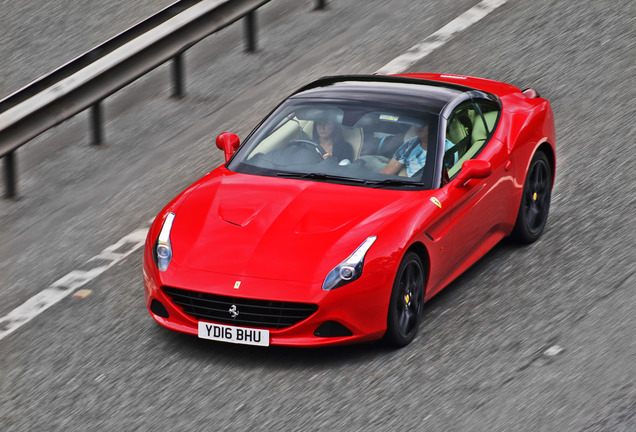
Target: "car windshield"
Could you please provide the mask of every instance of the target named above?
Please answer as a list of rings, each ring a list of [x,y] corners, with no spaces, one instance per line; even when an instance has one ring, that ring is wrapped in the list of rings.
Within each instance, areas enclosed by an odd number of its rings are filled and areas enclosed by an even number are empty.
[[[374,187],[403,188],[426,188],[427,173],[432,170],[435,144],[437,140],[438,115],[393,105],[358,101],[290,99],[273,112],[248,138],[228,166],[230,170],[250,174],[306,179]]]

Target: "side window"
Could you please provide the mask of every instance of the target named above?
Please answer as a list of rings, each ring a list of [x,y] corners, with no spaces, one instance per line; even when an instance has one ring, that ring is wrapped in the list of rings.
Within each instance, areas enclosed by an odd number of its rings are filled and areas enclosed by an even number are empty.
[[[496,125],[499,109],[490,103],[483,102],[467,102],[458,106],[451,114],[447,123],[446,138],[447,139],[444,163],[449,179],[458,173],[464,161],[475,157],[484,146],[490,137]]]
[[[470,147],[472,133],[476,116],[478,116],[477,108],[473,102],[465,102],[456,107],[451,114],[447,123],[446,138],[446,144],[444,160],[444,166],[448,171],[449,178],[451,177],[458,171],[461,166],[460,162]]]

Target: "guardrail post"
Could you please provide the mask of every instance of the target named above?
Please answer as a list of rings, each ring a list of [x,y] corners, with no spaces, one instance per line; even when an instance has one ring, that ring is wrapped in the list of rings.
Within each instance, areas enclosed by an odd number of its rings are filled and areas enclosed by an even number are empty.
[[[181,98],[185,96],[184,69],[184,52],[181,52],[173,57],[172,64],[173,91],[172,96],[177,98]]]
[[[15,157],[15,150],[8,152],[4,157],[5,173],[5,198],[13,198],[16,194],[16,180]]]
[[[246,45],[246,52],[250,53],[256,51],[256,11],[252,11],[245,15],[245,23]]]
[[[101,100],[91,106],[90,113],[90,119],[92,134],[92,145],[101,145],[103,142],[103,121],[102,104]]]
[[[327,1],[325,0],[317,0],[316,3],[315,10],[322,10],[326,8]]]

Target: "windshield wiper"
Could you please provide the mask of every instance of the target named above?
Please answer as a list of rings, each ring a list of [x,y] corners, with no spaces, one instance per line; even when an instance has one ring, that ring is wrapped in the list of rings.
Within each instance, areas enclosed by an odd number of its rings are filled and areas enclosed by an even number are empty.
[[[278,177],[292,178],[305,179],[326,180],[341,181],[351,182],[365,184],[366,180],[358,178],[342,176],[338,176],[324,173],[316,173],[312,172],[306,173],[280,172],[276,172]]]
[[[303,179],[326,180],[350,182],[376,187],[391,186],[399,186],[422,187],[425,185],[421,182],[417,182],[399,179],[393,179],[373,180],[342,176],[338,176],[324,173],[316,173],[312,172],[308,173],[298,173],[281,171],[276,173],[278,177]]]
[[[392,179],[388,179],[378,180],[366,180],[365,183],[371,186],[404,186],[421,187],[425,185],[421,182],[417,182],[399,179]]]

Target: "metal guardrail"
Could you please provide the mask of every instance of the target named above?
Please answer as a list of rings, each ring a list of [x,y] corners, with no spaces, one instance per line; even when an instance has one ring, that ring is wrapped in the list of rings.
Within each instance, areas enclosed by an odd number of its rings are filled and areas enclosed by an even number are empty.
[[[183,97],[185,93],[183,59],[185,51],[204,38],[244,17],[245,19],[246,51],[251,52],[256,50],[256,10],[271,0],[181,0],[75,59],[0,101],[0,157],[4,157],[5,173],[5,197],[10,198],[16,196],[16,150],[30,140],[47,130],[91,107],[90,119],[93,144],[100,145],[103,141],[101,102],[107,97],[164,63],[172,59],[173,96]],[[318,10],[326,8],[326,0],[317,0],[315,6]]]

